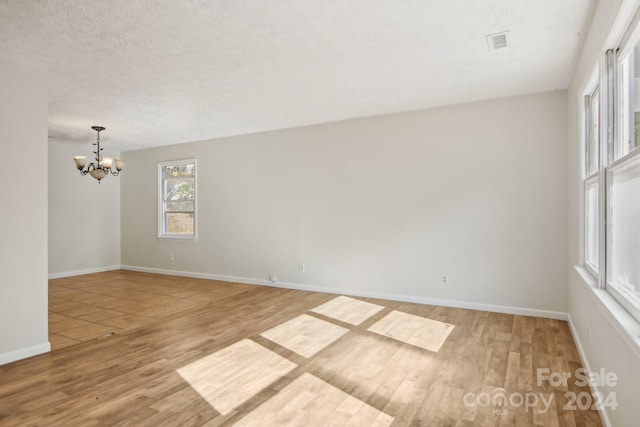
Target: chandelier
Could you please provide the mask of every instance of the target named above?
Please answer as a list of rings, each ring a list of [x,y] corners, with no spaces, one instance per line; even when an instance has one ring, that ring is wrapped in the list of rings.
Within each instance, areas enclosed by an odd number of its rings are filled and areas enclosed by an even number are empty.
[[[97,132],[97,142],[92,144],[96,146],[96,151],[94,151],[96,163],[92,162],[85,167],[86,163],[86,156],[76,156],[73,158],[77,168],[83,176],[88,173],[99,182],[110,173],[115,176],[118,176],[124,165],[124,161],[119,159],[115,159],[108,157],[103,157],[100,153],[104,149],[100,147],[100,132],[105,130],[105,128],[100,126],[92,126],[91,128]]]

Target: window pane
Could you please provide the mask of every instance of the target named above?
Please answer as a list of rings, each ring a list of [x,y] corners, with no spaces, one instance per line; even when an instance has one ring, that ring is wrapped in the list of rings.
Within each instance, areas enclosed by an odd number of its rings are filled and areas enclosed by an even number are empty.
[[[640,43],[635,46],[631,53],[620,61],[620,110],[619,114],[620,132],[620,138],[616,145],[615,156],[616,159],[620,158],[639,146],[640,144]]]
[[[610,221],[609,230],[610,241],[609,254],[610,258],[609,269],[609,284],[614,287],[634,305],[640,309],[640,157],[636,156],[611,173],[609,194],[608,198],[609,204],[608,208]]]
[[[587,161],[586,176],[589,176],[599,169],[599,90],[596,89],[590,99],[590,104],[588,113],[589,115],[589,125],[587,140]]]
[[[165,215],[165,234],[194,234],[194,213],[180,213],[166,212]]]
[[[585,262],[591,267],[597,271],[598,269],[599,254],[598,241],[598,179],[585,183],[585,257]]]
[[[166,212],[193,212],[194,210],[194,203],[192,202],[166,202],[165,209]]]
[[[195,172],[195,164],[191,163],[182,164],[167,166],[163,166],[163,178],[171,177],[190,176],[194,176]]]
[[[164,200],[176,201],[181,200],[195,200],[195,178],[180,177],[180,178],[165,178],[164,195]]]

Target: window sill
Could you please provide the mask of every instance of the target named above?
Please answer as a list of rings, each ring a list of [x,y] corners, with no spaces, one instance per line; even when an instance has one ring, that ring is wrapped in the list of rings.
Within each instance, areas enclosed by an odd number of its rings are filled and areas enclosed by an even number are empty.
[[[198,241],[197,237],[193,237],[163,236],[157,236],[157,240],[162,241],[169,241],[180,242],[191,243],[195,243]]]
[[[640,356],[640,323],[619,304],[605,289],[598,289],[596,279],[583,267],[575,265],[575,269],[581,278],[584,284],[589,288],[591,296],[614,327],[622,336],[629,346]]]

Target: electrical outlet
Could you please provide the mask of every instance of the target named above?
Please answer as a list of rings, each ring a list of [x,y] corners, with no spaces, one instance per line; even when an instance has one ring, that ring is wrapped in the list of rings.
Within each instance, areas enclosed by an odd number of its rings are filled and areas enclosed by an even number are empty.
[[[279,281],[278,280],[277,276],[273,275],[272,274],[269,278],[270,281],[275,283],[275,282]]]
[[[300,272],[304,272],[305,270],[305,264],[303,263],[299,263],[299,270]]]
[[[448,281],[447,276],[445,275],[443,275],[441,280],[441,284],[443,285],[447,285]]]
[[[172,263],[175,259],[174,258],[174,254],[170,254],[170,260]]]

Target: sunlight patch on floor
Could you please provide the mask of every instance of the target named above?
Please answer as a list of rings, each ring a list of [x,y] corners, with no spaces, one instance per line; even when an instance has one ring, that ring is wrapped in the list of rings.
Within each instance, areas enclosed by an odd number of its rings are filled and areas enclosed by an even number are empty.
[[[178,370],[179,375],[193,387],[214,409],[224,415],[228,413],[234,408],[249,400],[261,391],[297,367],[297,365],[249,339],[244,339],[219,351],[204,357]]]
[[[342,340],[351,330],[309,314],[302,314],[260,334],[264,338],[306,358],[312,358],[323,349],[323,363],[317,366],[316,374],[323,378],[337,378],[353,395],[349,394],[313,375],[306,372],[240,420],[237,425],[318,425],[387,426],[394,421],[392,417],[353,396],[376,396],[387,401],[390,409],[427,392],[424,386],[431,383],[431,378],[420,373],[432,362],[433,352],[438,352],[454,329],[453,325],[393,310],[366,330],[355,331]],[[225,417],[296,368],[296,364],[250,339],[244,339],[179,369],[178,373],[217,411]],[[311,310],[353,325],[361,324],[385,307],[346,297],[337,297]],[[332,346],[339,339],[342,345]],[[416,365],[422,368],[415,372]]]
[[[347,329],[309,315],[304,314],[281,324],[261,334],[261,336],[307,358],[311,357],[349,332]]]
[[[453,325],[414,315],[397,311],[393,311],[370,327],[368,331],[373,332],[388,337],[431,351],[438,352],[454,328]]]
[[[425,396],[437,373],[430,368],[435,359],[435,353],[396,341],[383,339],[375,334],[349,334],[349,347],[346,351],[342,346],[331,347],[323,354],[323,358],[314,362],[314,364],[308,369],[321,378],[331,378],[333,384],[341,384],[340,388],[347,391],[354,396],[376,396],[377,402],[386,402],[390,405],[403,403],[413,399],[420,401],[421,396]],[[401,393],[397,394],[398,389]]]
[[[309,427],[334,425],[338,426],[387,427],[393,422],[394,418],[355,398],[335,387],[310,374],[306,373],[299,377],[273,397],[261,405],[234,425],[239,426],[305,426]]]
[[[329,301],[314,308],[310,311],[354,325],[358,325],[385,308],[379,305],[374,304],[344,296],[339,296]]]

